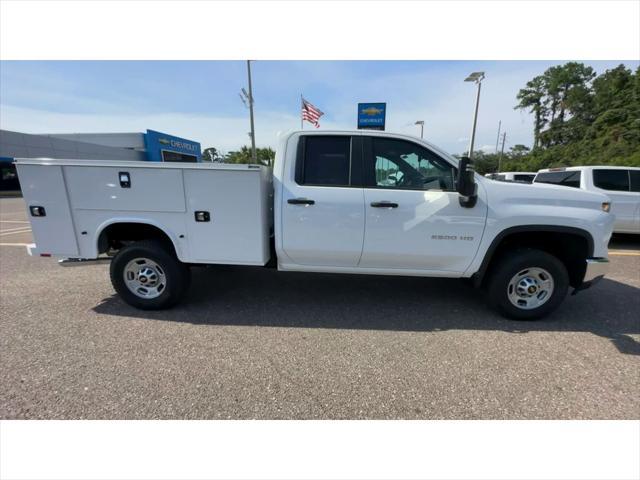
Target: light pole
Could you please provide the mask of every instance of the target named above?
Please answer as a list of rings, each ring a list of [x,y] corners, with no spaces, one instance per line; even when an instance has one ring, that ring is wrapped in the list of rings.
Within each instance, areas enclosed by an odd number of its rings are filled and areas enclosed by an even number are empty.
[[[253,108],[254,100],[253,102],[252,88],[251,71],[250,64],[250,60],[247,60],[248,83],[248,87],[249,91],[248,98],[250,114],[251,140],[252,150],[251,152],[252,156],[252,162],[257,163],[256,147],[255,142],[254,116]]]
[[[471,136],[468,155],[469,159],[472,159],[475,136],[480,95],[481,87],[481,82],[485,77],[483,72],[473,72],[463,81],[468,82],[475,82],[477,85],[477,92],[474,115],[473,119]]]
[[[424,122],[424,120],[419,120],[415,122],[415,125],[420,125],[421,129],[421,139],[423,139]]]

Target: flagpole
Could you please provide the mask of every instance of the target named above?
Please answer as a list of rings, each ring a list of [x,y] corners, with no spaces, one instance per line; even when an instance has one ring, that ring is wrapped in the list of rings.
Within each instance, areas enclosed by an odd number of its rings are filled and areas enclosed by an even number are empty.
[[[251,150],[252,162],[257,164],[256,144],[255,139],[254,116],[253,105],[254,103],[252,93],[252,82],[251,75],[250,60],[247,60],[247,68],[248,80],[250,116],[251,138]]]
[[[304,107],[304,103],[303,96],[302,94],[300,95],[301,99],[301,106],[300,110],[301,120],[301,130],[303,130],[303,116],[302,111]]]

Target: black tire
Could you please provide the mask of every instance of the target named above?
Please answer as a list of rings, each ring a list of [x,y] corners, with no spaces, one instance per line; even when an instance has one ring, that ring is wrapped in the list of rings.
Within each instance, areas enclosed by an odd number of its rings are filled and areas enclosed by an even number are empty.
[[[566,297],[569,286],[569,277],[566,267],[558,258],[544,251],[533,249],[519,249],[506,252],[497,259],[497,263],[493,266],[488,281],[488,302],[505,317],[516,320],[536,320],[548,315],[558,307]],[[526,269],[542,269],[551,276],[553,283],[553,291],[546,298],[542,304],[534,308],[527,309],[523,306],[517,306],[509,299],[509,294],[513,289],[509,290],[510,283],[515,276],[528,270]]]
[[[170,308],[178,303],[187,291],[190,281],[190,271],[188,266],[178,260],[170,247],[156,240],[145,240],[133,243],[121,249],[112,259],[110,267],[110,276],[113,287],[123,300],[130,305],[143,310],[154,310]],[[163,277],[163,286],[158,295],[153,298],[144,298],[130,290],[125,281],[125,269],[129,263],[138,258],[148,259],[156,264]]]

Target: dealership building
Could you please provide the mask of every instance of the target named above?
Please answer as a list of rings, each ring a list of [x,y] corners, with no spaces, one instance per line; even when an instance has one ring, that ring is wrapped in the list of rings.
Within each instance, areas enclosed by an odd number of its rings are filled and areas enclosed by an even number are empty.
[[[82,133],[60,134],[29,134],[4,130],[0,130],[0,189],[5,190],[18,189],[13,160],[17,158],[42,158],[65,159],[142,161],[161,162],[202,162],[200,143],[191,140],[148,129],[145,133],[134,132],[130,133]]]

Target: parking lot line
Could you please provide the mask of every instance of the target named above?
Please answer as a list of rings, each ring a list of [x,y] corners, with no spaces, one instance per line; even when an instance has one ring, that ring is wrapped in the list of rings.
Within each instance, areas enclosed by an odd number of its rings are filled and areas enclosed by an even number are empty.
[[[4,231],[0,231],[0,236],[2,237],[17,234],[23,233],[27,233],[31,231],[31,229],[29,228],[24,229],[23,227],[23,229],[15,230]]]
[[[31,244],[27,243],[0,243],[0,246],[16,246],[25,247]]]
[[[27,224],[31,223],[29,221],[15,220],[1,220],[0,218],[0,223],[14,223]]]
[[[30,227],[24,226],[15,226],[10,228],[4,229],[0,229],[0,233],[12,232],[13,231],[29,229],[30,231]]]
[[[620,256],[640,256],[640,251],[609,251],[609,255]]]

